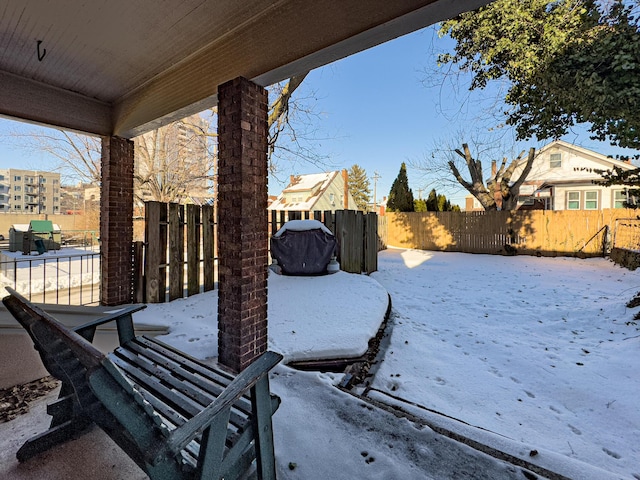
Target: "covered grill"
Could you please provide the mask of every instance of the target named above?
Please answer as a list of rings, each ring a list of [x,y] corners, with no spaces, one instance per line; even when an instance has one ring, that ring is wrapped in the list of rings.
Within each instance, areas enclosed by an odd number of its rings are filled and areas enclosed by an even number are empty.
[[[286,223],[271,239],[271,256],[276,261],[282,273],[288,275],[321,275],[327,273],[327,267],[335,253],[337,242],[331,231],[318,220],[293,220]]]

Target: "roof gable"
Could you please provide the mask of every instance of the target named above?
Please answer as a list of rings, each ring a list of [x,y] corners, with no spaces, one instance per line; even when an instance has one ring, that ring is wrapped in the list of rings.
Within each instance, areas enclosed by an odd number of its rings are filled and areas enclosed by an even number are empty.
[[[617,166],[624,170],[631,170],[638,168],[632,164],[610,158],[594,151],[559,140],[555,140],[538,150],[530,172],[525,182],[565,182],[588,181],[600,179],[601,177],[595,170],[607,170]],[[516,168],[512,176],[512,181],[518,179],[526,164],[526,159],[523,159]]]
[[[324,173],[300,175],[292,177],[290,184],[286,187],[278,197],[268,208],[271,210],[285,210],[308,211],[314,210],[329,188],[336,182],[340,182],[339,188],[340,192],[344,192],[344,185],[340,171],[333,171]],[[340,202],[336,202],[336,205],[341,208]],[[336,189],[335,185],[332,190]]]

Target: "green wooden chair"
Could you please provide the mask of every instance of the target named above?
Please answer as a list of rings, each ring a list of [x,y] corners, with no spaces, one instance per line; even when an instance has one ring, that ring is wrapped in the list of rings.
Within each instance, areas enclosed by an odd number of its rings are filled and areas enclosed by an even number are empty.
[[[101,428],[153,479],[225,479],[255,476],[260,479],[276,479],[271,417],[279,405],[279,398],[270,394],[268,372],[283,359],[278,353],[266,352],[236,377],[219,368],[215,368],[153,338],[135,337],[130,314],[122,316],[112,315],[71,330],[12,290],[7,288],[10,294],[2,300],[6,307],[28,332],[48,371],[62,382],[60,398],[48,407],[48,412],[53,418],[50,429],[25,443],[18,452],[18,460],[24,461],[57,444],[79,436],[95,423]],[[98,325],[115,320],[118,324],[118,332],[121,345],[108,355],[101,353],[90,342]]]

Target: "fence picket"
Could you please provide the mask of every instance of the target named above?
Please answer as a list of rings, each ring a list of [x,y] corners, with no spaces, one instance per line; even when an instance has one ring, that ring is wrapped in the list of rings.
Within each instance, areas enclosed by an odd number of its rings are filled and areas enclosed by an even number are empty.
[[[215,232],[215,227],[214,210],[213,206],[208,205],[204,205],[201,210],[202,220],[202,233],[203,255],[203,260],[204,291],[209,291],[214,289],[215,283],[215,254],[214,250]]]
[[[184,206],[172,202],[169,206],[169,216],[168,220],[169,234],[169,301],[183,297],[184,271]]]
[[[187,295],[190,296],[199,293],[200,289],[199,273],[200,269],[200,207],[189,203],[186,207],[187,231]]]
[[[147,302],[152,303],[164,302],[165,294],[164,290],[160,291],[160,266],[163,252],[166,255],[166,251],[161,252],[159,239],[161,232],[160,226],[161,216],[161,209],[167,205],[156,202],[147,202],[145,212],[145,242],[146,246],[145,259],[145,286]]]

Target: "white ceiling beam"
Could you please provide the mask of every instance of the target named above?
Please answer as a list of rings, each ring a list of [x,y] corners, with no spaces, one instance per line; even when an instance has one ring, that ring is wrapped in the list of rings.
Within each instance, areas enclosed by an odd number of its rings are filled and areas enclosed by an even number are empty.
[[[71,130],[99,135],[110,135],[112,131],[111,108],[108,104],[71,92],[0,71],[0,111],[2,115],[12,118]]]

